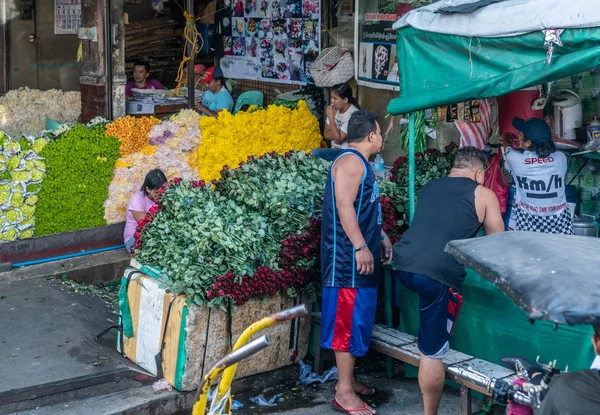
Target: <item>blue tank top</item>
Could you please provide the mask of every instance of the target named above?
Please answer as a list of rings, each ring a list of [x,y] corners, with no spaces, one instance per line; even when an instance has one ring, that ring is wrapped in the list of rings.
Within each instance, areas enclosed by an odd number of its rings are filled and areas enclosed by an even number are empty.
[[[321,260],[322,282],[324,287],[353,288],[369,288],[376,287],[380,284],[381,276],[380,248],[382,216],[379,191],[375,176],[369,163],[358,151],[348,148],[341,153],[332,164],[326,183],[323,204],[321,235]],[[334,164],[342,157],[359,157],[364,166],[364,171],[354,206],[361,232],[374,258],[374,273],[370,275],[362,275],[356,269],[355,248],[342,227],[336,206],[335,191],[335,181],[332,175]]]

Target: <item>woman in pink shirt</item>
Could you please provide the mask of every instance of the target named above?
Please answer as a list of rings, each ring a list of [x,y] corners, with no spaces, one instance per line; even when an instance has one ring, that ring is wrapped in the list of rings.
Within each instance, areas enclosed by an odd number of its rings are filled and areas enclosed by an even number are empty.
[[[156,201],[158,196],[158,191],[167,180],[165,174],[159,169],[154,169],[147,174],[140,191],[133,194],[127,206],[126,221],[124,232],[124,241],[126,249],[130,252],[134,244],[134,234],[139,221],[143,219],[151,208],[156,205]]]

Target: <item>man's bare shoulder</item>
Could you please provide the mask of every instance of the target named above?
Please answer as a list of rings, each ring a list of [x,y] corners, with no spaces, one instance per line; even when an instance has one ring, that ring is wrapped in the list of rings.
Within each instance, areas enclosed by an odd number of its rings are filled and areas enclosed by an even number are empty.
[[[364,168],[362,160],[356,155],[352,153],[346,153],[348,154],[336,159],[334,166],[334,175],[339,172],[342,172],[347,175],[355,175],[359,174],[362,175]]]
[[[490,200],[494,200],[496,197],[495,193],[490,189],[482,185],[479,185],[475,190],[475,199],[476,203],[479,201],[486,202]]]

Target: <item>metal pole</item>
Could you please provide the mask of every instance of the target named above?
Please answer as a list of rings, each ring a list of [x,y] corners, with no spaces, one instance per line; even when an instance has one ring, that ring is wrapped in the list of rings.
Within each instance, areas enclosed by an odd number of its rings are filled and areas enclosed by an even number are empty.
[[[113,120],[112,103],[112,47],[111,24],[111,15],[110,0],[103,0],[103,13],[102,20],[103,28],[102,26],[104,47],[104,68],[105,90],[105,113],[104,117],[109,120]]]
[[[9,23],[7,19],[7,9],[6,1],[2,1],[1,15],[0,19],[2,27],[2,50],[3,54],[2,59],[2,69],[0,72],[2,75],[1,83],[0,92],[4,94],[8,92],[9,88],[8,76],[10,71],[9,68],[9,54],[10,52],[8,38],[8,27]]]
[[[409,187],[408,191],[409,195],[409,223],[413,223],[412,222],[414,216],[415,206],[415,138],[415,113],[411,112],[409,116],[409,152],[408,156],[409,166]]]
[[[187,66],[187,78],[188,100],[188,109],[195,109],[194,70],[194,59],[189,59]],[[188,13],[192,16],[192,20],[185,23],[191,25],[196,25],[195,19],[194,0],[186,0],[186,9]],[[193,55],[196,44],[186,43],[187,52],[187,56],[191,58]]]
[[[392,267],[388,265],[384,267],[384,275],[385,315],[385,319],[387,327],[392,328],[393,326],[393,279]],[[386,356],[386,373],[387,377],[391,379],[393,377],[394,373],[393,369],[394,365],[394,360],[391,356]]]

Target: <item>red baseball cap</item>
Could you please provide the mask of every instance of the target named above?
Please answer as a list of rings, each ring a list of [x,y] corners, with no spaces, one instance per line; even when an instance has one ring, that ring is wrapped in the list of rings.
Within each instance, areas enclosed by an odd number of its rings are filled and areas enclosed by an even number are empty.
[[[213,80],[215,78],[223,77],[223,73],[220,67],[217,67],[213,66],[205,71],[205,73],[201,79],[199,80],[203,83],[207,84]]]

